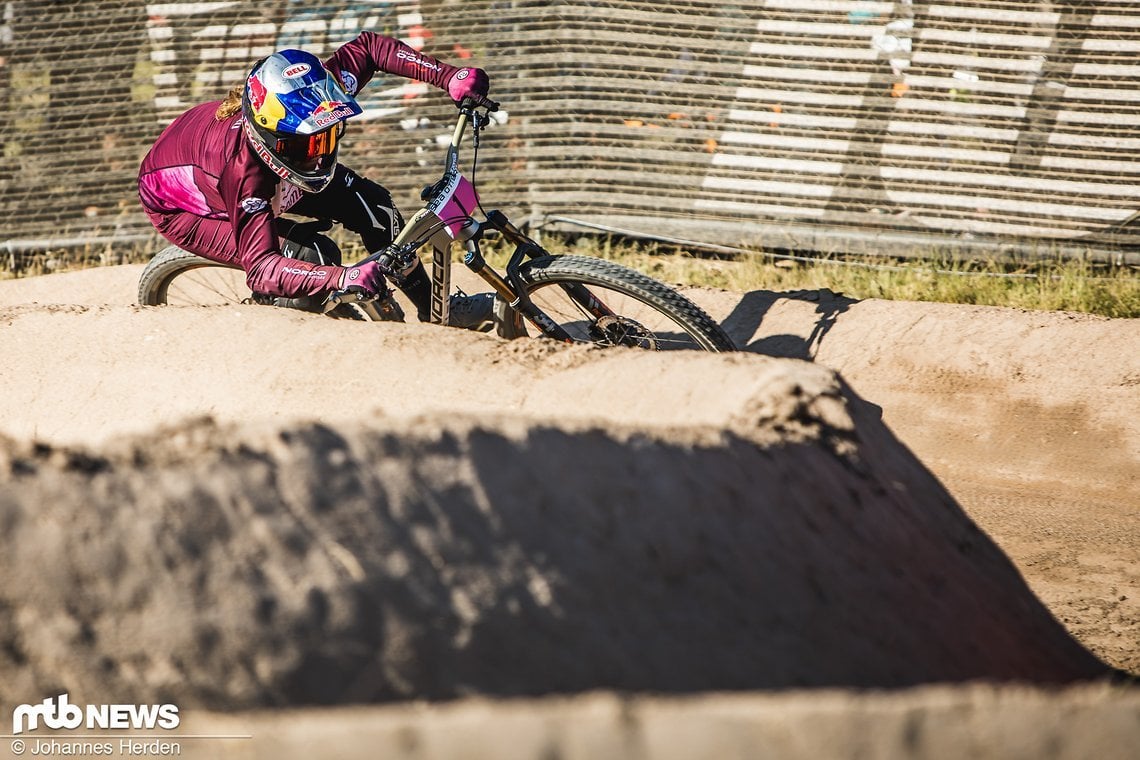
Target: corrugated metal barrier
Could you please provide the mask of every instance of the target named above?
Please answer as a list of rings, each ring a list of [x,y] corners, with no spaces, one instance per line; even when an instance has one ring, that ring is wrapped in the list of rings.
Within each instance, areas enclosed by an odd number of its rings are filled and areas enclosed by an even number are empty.
[[[477,180],[486,201],[539,224],[573,226],[578,222],[717,243],[775,246],[797,250],[922,254],[932,249],[1025,255],[1082,254],[1139,262],[1140,134],[1140,5],[1132,2],[1081,2],[798,0],[627,2],[552,0],[411,0],[328,2],[29,2],[0,2],[0,78],[4,95],[0,195],[6,230],[0,238],[12,253],[79,244],[129,244],[152,235],[134,196],[137,162],[164,124],[189,105],[223,96],[257,58],[281,47],[302,47],[324,55],[365,28],[397,36],[441,59],[484,66],[509,118],[486,133]],[[442,159],[435,139],[446,132],[454,110],[444,95],[418,83],[389,76],[373,81],[361,98],[368,112],[350,131],[341,160],[390,187],[407,210],[415,206],[420,186],[435,180]]]

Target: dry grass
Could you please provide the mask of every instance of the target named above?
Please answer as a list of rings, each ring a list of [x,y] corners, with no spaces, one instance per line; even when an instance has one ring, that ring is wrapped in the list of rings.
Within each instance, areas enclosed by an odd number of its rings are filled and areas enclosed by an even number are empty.
[[[882,258],[841,261],[833,258],[808,262],[776,259],[760,253],[730,259],[705,257],[666,246],[587,236],[564,242],[547,236],[543,242],[550,251],[596,256],[617,261],[669,283],[722,288],[742,292],[757,290],[784,291],[825,288],[852,297],[989,305],[1026,309],[1075,311],[1117,318],[1140,318],[1140,271],[1133,267],[1100,265],[1078,260],[1041,260],[1015,268],[993,262],[937,260],[892,262]],[[25,256],[18,275],[0,258],[0,279],[111,264],[146,261],[156,249],[153,245],[113,251],[98,249],[40,254]],[[365,255],[355,241],[337,236],[349,261]],[[492,249],[487,258],[498,267],[505,265],[506,253]]]
[[[988,305],[1027,309],[1076,311],[1118,318],[1140,318],[1140,271],[1133,267],[1101,265],[1079,260],[1043,260],[1016,267],[980,260],[925,260],[890,261],[882,258],[838,260],[834,258],[811,262],[775,259],[760,253],[731,259],[712,259],[657,245],[637,245],[609,240],[581,238],[565,246],[547,245],[547,249],[601,256],[631,266],[666,282],[723,288],[738,291],[766,290],[777,291],[826,288],[852,297]]]

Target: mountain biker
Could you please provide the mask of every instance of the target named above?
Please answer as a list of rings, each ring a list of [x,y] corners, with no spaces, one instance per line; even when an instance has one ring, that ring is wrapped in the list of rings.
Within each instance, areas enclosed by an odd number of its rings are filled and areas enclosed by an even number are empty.
[[[336,289],[373,294],[386,291],[385,276],[374,261],[352,266],[323,259],[297,224],[278,216],[283,213],[335,221],[358,234],[370,254],[385,249],[399,232],[404,222],[388,190],[336,161],[346,120],[363,112],[353,96],[379,71],[421,80],[447,92],[456,103],[468,97],[483,98],[488,93],[489,77],[482,69],[455,67],[417,51],[397,39],[366,31],[321,62],[314,54],[298,50],[281,50],[255,63],[247,78],[223,100],[199,104],[176,118],[161,134],[141,163],[138,184],[140,200],[155,229],[175,245],[211,260],[240,265],[255,296],[273,297],[277,304],[317,311],[329,291]],[[494,294],[452,295],[450,324],[477,329],[490,320]],[[421,321],[430,319],[430,281],[419,260],[392,278],[413,304]]]

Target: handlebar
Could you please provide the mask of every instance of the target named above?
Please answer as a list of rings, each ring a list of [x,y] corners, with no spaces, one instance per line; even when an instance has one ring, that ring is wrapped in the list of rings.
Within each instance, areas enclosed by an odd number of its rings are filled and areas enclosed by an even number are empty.
[[[414,252],[391,245],[387,248],[376,252],[363,259],[360,263],[371,261],[377,262],[385,276],[391,277],[407,267],[412,263],[415,256]]]

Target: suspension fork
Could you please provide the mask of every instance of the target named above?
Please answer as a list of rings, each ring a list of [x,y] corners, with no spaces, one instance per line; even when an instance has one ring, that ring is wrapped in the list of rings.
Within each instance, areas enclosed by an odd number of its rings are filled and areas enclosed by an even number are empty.
[[[492,210],[487,216],[489,222],[516,246],[515,253],[507,267],[508,278],[525,299],[525,289],[518,274],[518,268],[524,258],[536,258],[551,254],[515,226],[499,210]],[[609,316],[616,316],[615,312],[593,294],[590,290],[580,283],[565,283],[559,285],[577,305],[596,319]]]
[[[508,275],[506,280],[487,264],[479,249],[479,240],[482,235],[482,228],[465,241],[464,263],[473,272],[481,276],[512,309],[537,327],[544,335],[558,341],[570,343],[574,340],[564,329],[531,301],[517,268],[527,256],[533,257],[546,253],[514,227],[501,212],[492,211],[488,218],[493,227],[500,230],[508,240],[516,243],[516,249],[506,269]]]

